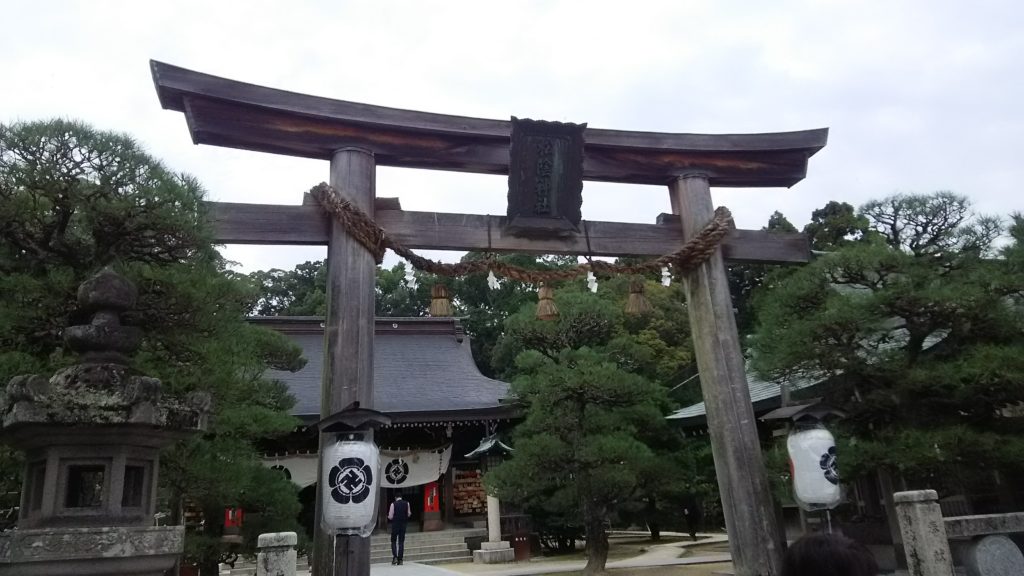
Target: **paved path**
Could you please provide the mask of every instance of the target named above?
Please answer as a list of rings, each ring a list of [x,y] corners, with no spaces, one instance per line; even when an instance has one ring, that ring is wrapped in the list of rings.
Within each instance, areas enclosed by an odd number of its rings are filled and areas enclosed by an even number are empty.
[[[703,534],[698,542],[683,541],[665,544],[653,545],[644,553],[630,558],[609,562],[606,568],[633,568],[675,565],[693,565],[724,562],[730,562],[731,556],[726,553],[711,553],[679,558],[686,548],[693,546],[727,542],[727,536],[719,534]],[[533,561],[514,564],[475,564],[465,563],[445,565],[448,574],[487,576],[530,576],[582,570],[587,562],[580,560],[554,560],[538,559]],[[650,535],[646,532],[636,534],[637,537],[646,537]],[[615,533],[619,536],[629,536],[629,533]],[[670,533],[662,533],[666,536],[677,535]],[[430,573],[424,572],[424,576]]]
[[[464,576],[464,574],[452,571],[436,566],[413,563],[406,563],[401,566],[395,566],[388,564],[371,564],[371,568],[370,572],[371,576]],[[296,576],[310,576],[309,571],[301,570],[296,572]]]
[[[483,564],[463,563],[437,566],[414,563],[407,563],[401,566],[394,566],[387,564],[372,564],[370,572],[372,576],[531,576],[583,570],[586,562],[578,560],[557,560],[537,559],[532,561],[512,564]],[[728,553],[712,553],[681,557],[685,549],[692,546],[727,542],[727,536],[719,534],[704,534],[698,542],[683,541],[665,544],[653,545],[644,553],[630,558],[609,562],[606,568],[633,568],[674,565],[693,565],[728,562],[732,559]],[[309,571],[299,571],[296,576],[309,576]],[[636,537],[646,537],[648,533],[636,533]],[[674,535],[669,532],[666,536]]]

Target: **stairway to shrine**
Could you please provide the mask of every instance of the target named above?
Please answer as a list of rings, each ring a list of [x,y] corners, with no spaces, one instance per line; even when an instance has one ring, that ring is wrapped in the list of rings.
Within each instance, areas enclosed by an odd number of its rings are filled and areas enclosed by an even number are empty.
[[[466,543],[466,538],[481,536],[486,537],[486,529],[452,529],[433,532],[421,532],[407,533],[404,550],[404,561],[431,564],[450,562],[472,562],[472,554]],[[374,534],[371,539],[371,563],[390,563],[392,559],[389,533]]]

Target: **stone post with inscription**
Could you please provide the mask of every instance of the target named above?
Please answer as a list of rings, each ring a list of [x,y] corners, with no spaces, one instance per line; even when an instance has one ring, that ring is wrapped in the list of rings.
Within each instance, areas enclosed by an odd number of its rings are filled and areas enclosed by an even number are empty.
[[[951,554],[944,522],[938,500],[937,493],[933,490],[920,490],[894,493],[893,497],[907,560],[907,565],[911,576],[950,576],[954,574]]]

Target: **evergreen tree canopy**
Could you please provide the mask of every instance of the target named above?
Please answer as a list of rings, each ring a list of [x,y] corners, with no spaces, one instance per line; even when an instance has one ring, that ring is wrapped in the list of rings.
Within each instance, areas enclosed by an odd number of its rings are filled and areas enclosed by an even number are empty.
[[[741,338],[751,333],[754,328],[755,314],[753,306],[755,292],[767,283],[778,282],[788,274],[791,268],[771,264],[743,263],[741,264],[727,264],[727,275],[738,331]],[[766,226],[762,227],[762,231],[777,233],[794,233],[798,230],[781,212],[775,211],[770,217]]]
[[[927,195],[899,195],[866,204],[852,220],[867,219],[870,239],[860,243],[833,241],[834,251],[795,271],[757,300],[758,327],[754,337],[754,367],[767,378],[798,377],[824,381],[826,399],[848,412],[843,428],[851,445],[844,454],[845,470],[856,473],[878,465],[902,472],[914,471],[914,481],[937,488],[953,481],[958,489],[978,479],[966,474],[966,470],[991,478],[992,469],[1020,469],[1020,419],[1003,417],[1024,398],[1024,312],[1021,299],[1024,283],[1020,216],[1013,221],[1014,243],[999,252],[993,245],[1001,229],[997,218],[972,216],[968,200],[945,191]]]
[[[665,390],[639,376],[622,370],[605,356],[587,348],[563,349],[554,360],[538,352],[524,352],[518,360],[523,374],[513,382],[513,393],[524,406],[527,417],[515,430],[516,450],[513,457],[488,474],[487,481],[502,498],[517,503],[535,515],[537,520],[563,529],[575,526],[586,535],[589,551],[588,572],[603,570],[607,555],[606,522],[616,507],[636,497],[641,486],[641,471],[654,466],[654,452],[640,439],[653,428],[668,433],[664,423]]]
[[[22,373],[50,374],[75,360],[64,353],[61,330],[77,322],[76,291],[79,284],[102,267],[111,266],[135,283],[139,291],[137,307],[124,319],[143,330],[143,344],[131,367],[162,381],[164,394],[181,395],[194,390],[210,391],[214,404],[211,430],[169,450],[162,459],[161,488],[173,512],[184,497],[206,511],[206,536],[219,536],[225,506],[242,504],[282,529],[292,525],[299,508],[293,486],[281,476],[263,468],[252,444],[257,439],[289,431],[297,424],[287,413],[293,401],[281,384],[262,378],[266,368],[295,369],[301,366],[300,351],[280,335],[248,324],[244,315],[257,293],[249,280],[226,271],[224,263],[211,244],[212,236],[203,211],[201,188],[194,178],[170,171],[127,136],[99,131],[78,123],[58,120],[0,126],[0,287],[0,383]],[[197,559],[211,569],[227,550],[218,542]],[[248,539],[240,551],[253,551],[255,537]]]
[[[822,251],[830,251],[868,238],[869,222],[866,216],[856,214],[854,207],[850,204],[831,201],[822,208],[813,211],[811,221],[804,227],[803,232],[808,238],[812,249]]]
[[[525,507],[545,536],[566,545],[583,532],[588,544],[588,573],[603,569],[607,554],[605,527],[610,518],[627,514],[641,517],[656,537],[660,524],[668,518],[677,522],[682,498],[704,485],[691,454],[681,454],[681,439],[669,429],[664,417],[673,406],[667,393],[694,371],[687,315],[678,284],[667,288],[649,280],[645,285],[651,311],[638,317],[623,313],[630,278],[614,278],[603,281],[596,295],[586,290],[580,282],[567,283],[554,294],[560,316],[547,322],[535,317],[536,303],[530,302],[506,320],[504,333],[494,348],[494,367],[503,377],[512,379],[512,395],[523,405],[527,419],[514,430],[514,456],[484,479],[503,497]],[[687,392],[699,394],[695,385]]]

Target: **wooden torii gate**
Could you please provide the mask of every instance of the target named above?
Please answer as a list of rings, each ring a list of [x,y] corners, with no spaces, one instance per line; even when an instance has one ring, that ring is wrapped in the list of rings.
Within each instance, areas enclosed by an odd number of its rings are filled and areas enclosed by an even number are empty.
[[[150,68],[162,107],[184,113],[194,143],[330,160],[330,183],[344,198],[370,215],[388,234],[409,248],[504,251],[603,256],[659,256],[676,251],[714,216],[710,187],[790,187],[805,177],[809,157],[826,145],[828,129],[781,133],[734,135],[677,134],[585,129],[582,174],[585,180],[668,186],[674,218],[661,218],[651,225],[586,221],[586,234],[571,232],[556,238],[515,235],[506,229],[506,217],[403,211],[396,200],[375,198],[376,165],[508,175],[511,123],[381,107],[294,93],[212,76],[154,61]],[[779,573],[781,538],[763,464],[723,261],[797,263],[809,260],[808,244],[802,235],[732,230],[709,260],[685,275],[685,289],[720,492],[736,575],[773,576]],[[286,245],[328,245],[328,277],[322,412],[324,419],[357,401],[362,408],[372,408],[375,259],[316,205],[211,204],[219,243]],[[318,527],[315,542],[314,575],[369,575],[369,538],[339,538],[337,554],[330,535]]]

